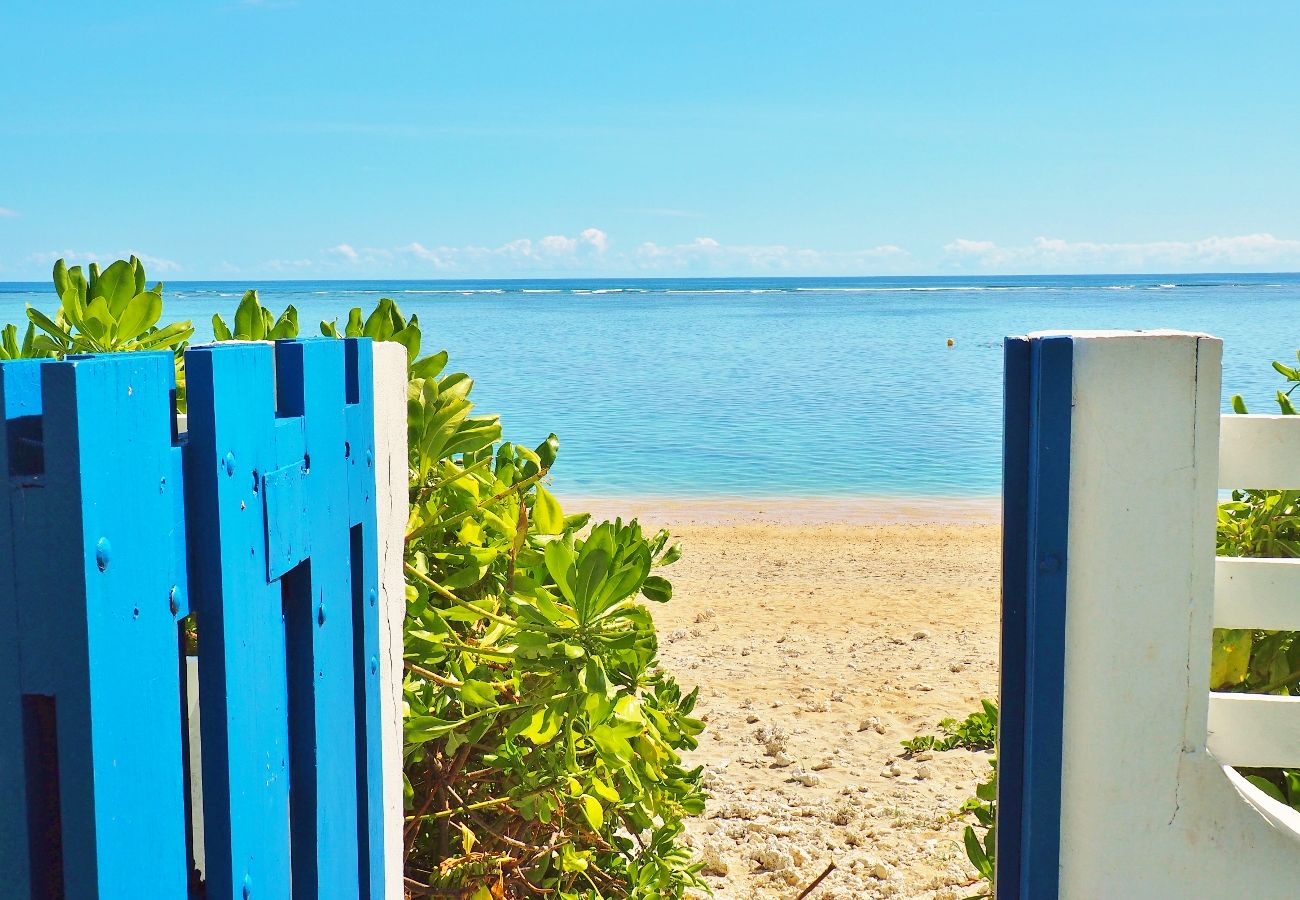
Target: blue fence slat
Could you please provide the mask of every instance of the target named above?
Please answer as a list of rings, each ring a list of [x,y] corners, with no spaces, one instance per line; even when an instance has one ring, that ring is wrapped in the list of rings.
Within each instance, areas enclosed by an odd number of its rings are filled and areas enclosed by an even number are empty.
[[[29,805],[26,801],[29,779],[25,765],[27,743],[25,739],[19,612],[19,600],[14,577],[16,566],[13,513],[19,506],[13,493],[21,489],[13,481],[21,475],[22,441],[31,441],[39,426],[41,406],[40,363],[33,361],[0,362],[0,430],[0,474],[5,477],[5,507],[0,516],[0,795],[9,801],[0,804],[0,881],[20,897],[32,896],[28,826]],[[32,784],[33,791],[41,790],[40,784]],[[43,823],[36,822],[38,833]]]
[[[249,896],[290,897],[288,697],[285,630],[281,584],[267,581],[265,528],[261,476],[274,469],[276,398],[273,350],[265,344],[233,344],[187,350],[188,437],[186,447],[187,512],[191,545],[191,598],[199,630],[199,672],[204,806],[205,872],[208,900],[244,900],[246,886]]]
[[[379,671],[380,625],[378,606],[378,540],[377,532],[373,358],[373,344],[367,340],[345,339],[347,395],[345,456],[349,490],[349,521],[351,525],[353,609],[356,673],[355,689],[358,774],[358,792],[362,799],[358,832],[363,900],[384,899],[384,798],[383,793],[381,687]]]
[[[174,372],[170,353],[148,353],[44,363],[15,363],[6,386],[4,522],[10,577],[0,582],[1,606],[16,614],[24,740],[28,749],[23,791],[5,805],[1,817],[23,814],[40,827],[28,829],[28,868],[33,895],[99,898],[132,896],[185,897],[188,871],[177,621],[172,609],[173,589],[185,581],[184,527],[177,519],[176,449],[172,439]],[[12,864],[16,850],[0,854],[7,891]],[[33,391],[37,369],[41,387],[39,404]],[[15,685],[0,683],[0,689],[11,694]]]
[[[293,880],[307,898],[356,898],[360,888],[358,829],[359,813],[352,600],[352,574],[345,424],[346,378],[344,344],[331,339],[277,342],[276,347],[277,381],[282,407],[301,411],[304,424],[304,466],[309,473],[307,513],[311,536],[311,556],[286,588],[286,625],[290,657],[290,736],[293,783]]]
[[[1020,824],[1023,818],[1023,788],[1026,671],[1026,587],[1028,540],[1030,393],[1031,347],[1027,338],[1008,338],[1004,345],[1003,512],[1002,609],[1001,624],[997,808],[1001,837],[997,849],[997,878],[1004,896],[1012,896],[1006,887],[1017,883],[1021,856]]]
[[[1073,341],[1065,336],[1008,340],[1005,347],[1003,598],[1002,654],[1000,690],[997,881],[999,898],[1056,897],[1059,879],[1061,779],[1071,421],[1072,411]]]

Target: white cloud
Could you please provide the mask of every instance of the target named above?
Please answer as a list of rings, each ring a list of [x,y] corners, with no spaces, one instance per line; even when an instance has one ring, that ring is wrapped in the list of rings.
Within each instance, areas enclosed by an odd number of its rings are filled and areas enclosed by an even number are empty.
[[[19,216],[18,212],[12,209],[4,207],[0,207],[0,218],[15,218]]]
[[[525,237],[515,239],[494,247],[477,245],[431,247],[416,241],[392,248],[359,247],[348,243],[341,243],[324,251],[326,256],[325,267],[412,275],[429,274],[430,266],[437,275],[517,275],[580,272],[586,273],[599,268],[609,246],[609,239],[605,231],[592,227],[583,230],[575,236],[553,234],[534,239]]]
[[[137,256],[144,265],[147,273],[151,275],[182,271],[182,266],[177,262],[169,259],[158,257],[132,250],[120,250],[106,253],[75,250],[63,250],[61,251],[43,251],[30,254],[27,258],[28,263],[38,263],[52,266],[57,260],[64,259],[69,266],[80,265],[96,262],[103,266],[119,259],[128,259],[133,255]]]
[[[661,274],[683,273],[728,275],[732,274],[841,275],[871,274],[883,271],[896,271],[898,266],[910,259],[910,253],[895,245],[882,245],[867,249],[846,251],[826,251],[777,245],[727,245],[711,237],[699,237],[689,243],[665,246],[652,242],[643,243],[636,250],[635,263],[642,271]]]
[[[540,239],[537,243],[537,250],[538,254],[557,256],[571,254],[577,249],[578,239],[557,235],[550,235]],[[522,251],[526,256],[532,252],[526,240],[520,243]]]
[[[599,253],[604,253],[608,247],[608,238],[605,232],[596,228],[587,228],[581,232],[580,239]]]
[[[629,250],[618,250],[605,231],[591,226],[574,235],[552,234],[537,238],[521,237],[496,246],[469,245],[431,247],[416,241],[392,249],[360,247],[345,243],[327,249],[322,267],[371,274],[490,276],[589,275],[593,276],[702,274],[728,275],[797,274],[869,274],[875,272],[895,272],[912,259],[909,253],[894,244],[853,251],[823,251],[776,245],[728,245],[706,235],[684,244],[660,244],[648,241]]]
[[[958,239],[946,245],[944,251],[949,267],[1006,272],[1043,272],[1066,273],[1146,271],[1228,271],[1236,269],[1300,269],[1300,240],[1277,238],[1268,232],[1228,237],[1211,237],[1191,241],[1115,242],[1073,242],[1058,238],[1037,237],[1028,245],[1005,246],[989,241]]]
[[[438,253],[425,247],[421,244],[417,242],[413,242],[400,249],[412,255],[418,259],[433,263],[437,268],[444,268],[446,264]]]
[[[264,261],[261,265],[261,268],[277,272],[290,271],[300,272],[304,270],[312,268],[315,264],[313,260],[309,258],[285,259],[276,258]]]

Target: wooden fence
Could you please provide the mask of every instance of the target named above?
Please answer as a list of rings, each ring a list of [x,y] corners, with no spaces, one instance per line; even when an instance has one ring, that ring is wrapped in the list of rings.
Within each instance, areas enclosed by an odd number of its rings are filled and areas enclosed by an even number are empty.
[[[1300,560],[1215,559],[1216,508],[1219,488],[1300,488],[1300,417],[1220,416],[1221,342],[1209,336],[1172,332],[1083,332],[1010,339],[1006,346],[1003,633],[999,762],[998,896],[1010,898],[1290,897],[1300,882],[1300,815],[1247,783],[1231,766],[1300,767],[1300,698],[1209,693],[1212,627],[1300,630]]]
[[[400,898],[401,531],[405,522],[404,350],[364,340],[316,340],[192,347],[186,354],[188,416],[177,427],[175,372],[168,352],[0,363],[0,468],[9,478],[0,506],[0,673],[0,894],[20,898]]]

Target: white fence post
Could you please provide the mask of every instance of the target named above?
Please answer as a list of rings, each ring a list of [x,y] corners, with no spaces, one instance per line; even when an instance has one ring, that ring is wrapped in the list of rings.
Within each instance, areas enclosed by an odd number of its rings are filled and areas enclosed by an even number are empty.
[[[381,676],[384,689],[380,704],[384,726],[382,748],[385,808],[385,880],[388,900],[401,900],[404,896],[402,747],[403,743],[403,625],[406,611],[405,580],[403,569],[404,537],[408,521],[407,356],[405,348],[397,343],[374,343],[374,395],[376,458],[376,507],[378,535]]]
[[[1218,487],[1221,341],[1209,336],[1174,332],[1085,332],[1008,341],[1007,476],[1004,552],[1003,716],[1000,748],[999,897],[1295,897],[1300,878],[1300,833],[1279,803],[1272,806],[1206,750],[1210,646],[1215,597],[1215,507]]]

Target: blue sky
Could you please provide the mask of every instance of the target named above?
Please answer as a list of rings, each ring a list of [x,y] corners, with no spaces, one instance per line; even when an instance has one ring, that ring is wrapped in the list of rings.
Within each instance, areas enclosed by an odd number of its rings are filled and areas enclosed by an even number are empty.
[[[151,273],[168,278],[408,277],[1300,270],[1300,4],[1247,2],[1040,3],[692,2],[227,2],[15,3],[0,10],[0,280],[44,279],[56,255],[106,258],[133,251],[153,261]]]

